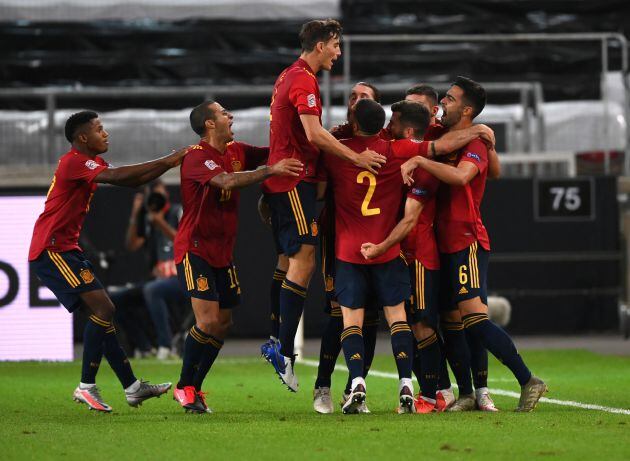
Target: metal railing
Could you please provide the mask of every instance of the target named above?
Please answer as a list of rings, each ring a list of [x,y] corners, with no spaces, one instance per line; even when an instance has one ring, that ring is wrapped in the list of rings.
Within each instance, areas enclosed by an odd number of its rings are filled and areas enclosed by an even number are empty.
[[[624,35],[619,33],[580,33],[542,34],[529,33],[525,34],[482,34],[478,35],[438,34],[408,34],[374,35],[351,34],[343,36],[344,46],[343,75],[344,83],[349,87],[351,79],[352,44],[361,43],[393,43],[410,42],[414,43],[429,42],[433,43],[446,42],[574,42],[599,42],[601,46],[601,73],[600,77],[603,101],[606,107],[609,101],[609,95],[604,81],[607,73],[610,69],[610,58],[608,52],[611,43],[618,43],[621,51],[621,70],[623,75],[626,123],[630,123],[630,83],[628,79],[629,61],[628,41]],[[625,158],[624,171],[626,175],[630,174],[630,129],[626,129]],[[610,149],[605,147],[604,166],[605,173],[610,173]],[[606,130],[603,137],[608,138]]]

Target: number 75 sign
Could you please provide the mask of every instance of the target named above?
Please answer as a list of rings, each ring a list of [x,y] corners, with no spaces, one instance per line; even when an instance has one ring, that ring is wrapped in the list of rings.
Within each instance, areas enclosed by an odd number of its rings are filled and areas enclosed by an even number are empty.
[[[595,204],[595,188],[593,178],[569,178],[565,179],[536,179],[533,184],[534,198],[534,220],[539,221],[583,221],[594,220],[596,215]]]

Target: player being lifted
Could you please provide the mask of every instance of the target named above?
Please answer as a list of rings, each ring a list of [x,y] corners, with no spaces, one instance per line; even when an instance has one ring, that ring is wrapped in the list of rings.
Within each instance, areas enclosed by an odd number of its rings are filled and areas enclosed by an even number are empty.
[[[300,34],[302,52],[300,58],[281,73],[274,85],[271,105],[269,166],[285,158],[297,158],[305,165],[298,177],[270,178],[265,181],[263,187],[271,212],[271,219],[274,237],[281,264],[276,269],[286,269],[286,276],[277,271],[275,277],[281,281],[279,292],[279,341],[269,341],[261,346],[261,353],[273,367],[283,383],[292,391],[298,391],[298,381],[293,369],[294,357],[294,339],[302,312],[307,289],[315,267],[315,249],[318,233],[316,219],[317,170],[320,151],[337,156],[373,174],[386,159],[372,150],[358,154],[338,141],[321,126],[321,102],[316,74],[321,70],[330,70],[340,55],[341,26],[336,20],[313,20],[303,25]]]
[[[438,192],[436,226],[438,248],[441,254],[443,307],[450,309],[442,314],[443,321],[461,325],[485,347],[512,371],[521,386],[521,397],[516,411],[532,411],[547,388],[544,382],[531,374],[507,333],[488,319],[487,296],[487,272],[490,249],[488,234],[482,222],[480,211],[488,170],[488,151],[485,144],[479,140],[474,140],[458,153],[455,166],[437,162],[418,156],[405,163],[401,169],[404,180],[409,185],[413,184],[413,171],[420,167],[446,184]],[[465,77],[458,77],[441,101],[443,111],[442,124],[452,132],[471,126],[475,117],[484,109],[487,94],[481,85]],[[460,395],[461,405],[474,408],[475,401],[474,395]]]
[[[304,165],[297,159],[284,159],[270,166],[258,166],[267,163],[268,150],[233,141],[232,115],[217,102],[206,101],[191,110],[190,121],[193,131],[201,137],[199,144],[191,148],[181,167],[181,191],[183,214],[174,244],[175,261],[180,282],[191,299],[195,322],[186,339],[180,378],[174,391],[174,397],[186,410],[198,413],[209,412],[201,387],[207,374],[219,353],[232,321],[232,309],[240,303],[240,289],[232,255],[236,239],[239,198],[238,189],[273,176],[298,176]]]
[[[90,409],[109,413],[113,409],[104,402],[95,383],[95,379],[101,360],[104,355],[124,388],[127,404],[136,407],[150,397],[159,397],[170,389],[171,383],[152,385],[136,378],[125,353],[119,344],[113,322],[115,307],[100,282],[95,276],[90,261],[86,259],[78,243],[79,236],[94,193],[98,183],[135,187],[149,182],[181,163],[187,149],[182,149],[167,156],[144,163],[114,168],[100,157],[108,150],[108,136],[96,112],[90,111],[81,111],[70,116],[65,125],[65,138],[71,143],[72,149],[61,157],[46,198],[44,210],[35,223],[28,258],[31,268],[44,285],[48,287],[70,313],[82,307],[90,314],[84,332],[84,345],[81,380],[73,395],[75,401],[86,404]]]

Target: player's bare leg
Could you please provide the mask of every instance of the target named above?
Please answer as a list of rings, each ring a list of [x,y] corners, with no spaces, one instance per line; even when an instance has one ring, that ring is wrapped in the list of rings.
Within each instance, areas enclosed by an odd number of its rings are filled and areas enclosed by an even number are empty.
[[[362,327],[364,319],[364,308],[350,308],[341,306],[344,328],[341,335],[341,343],[348,368],[352,381],[350,394],[342,407],[343,414],[354,414],[359,413],[360,406],[364,404],[366,397],[366,384],[363,376],[365,351],[364,342],[362,334]]]
[[[479,339],[486,348],[506,366],[511,370],[521,386],[521,397],[516,411],[528,412],[534,409],[538,401],[547,390],[545,383],[537,377],[533,376],[518,353],[513,342],[507,333],[497,325],[491,322],[488,317],[488,309],[479,296],[468,300],[461,301],[458,305],[465,327],[469,332]]]
[[[413,383],[411,377],[414,342],[410,326],[407,322],[407,316],[404,307],[404,302],[394,306],[384,306],[383,310],[391,332],[391,338],[392,350],[398,371],[399,379],[399,402],[398,413],[411,413],[415,412]]]

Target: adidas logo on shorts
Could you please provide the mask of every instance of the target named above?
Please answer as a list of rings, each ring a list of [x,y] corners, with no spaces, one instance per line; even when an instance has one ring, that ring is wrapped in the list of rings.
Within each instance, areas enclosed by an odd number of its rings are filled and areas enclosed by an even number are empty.
[[[468,290],[464,287],[462,286],[458,293],[460,295],[468,294]]]

